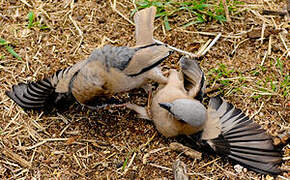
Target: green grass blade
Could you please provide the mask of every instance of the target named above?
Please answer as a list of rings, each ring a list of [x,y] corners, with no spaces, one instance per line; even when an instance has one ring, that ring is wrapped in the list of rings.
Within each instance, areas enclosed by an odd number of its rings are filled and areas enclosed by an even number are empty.
[[[28,27],[29,29],[33,27],[34,25],[34,20],[35,16],[33,12],[31,10],[28,15]]]
[[[8,45],[10,43],[5,40],[1,38],[0,39],[0,45],[3,45],[9,53],[15,57],[19,60],[22,60],[22,58],[14,51],[12,47]]]
[[[165,16],[164,18],[164,22],[165,28],[166,30],[170,30],[171,28],[168,20],[168,16]]]
[[[127,156],[124,162],[122,167],[122,171],[124,171],[126,166],[127,166],[128,158]]]
[[[11,46],[7,45],[5,47],[9,53],[15,57],[19,60],[22,60],[22,58],[15,52]]]
[[[5,40],[1,38],[0,39],[0,45],[6,45],[10,43]]]

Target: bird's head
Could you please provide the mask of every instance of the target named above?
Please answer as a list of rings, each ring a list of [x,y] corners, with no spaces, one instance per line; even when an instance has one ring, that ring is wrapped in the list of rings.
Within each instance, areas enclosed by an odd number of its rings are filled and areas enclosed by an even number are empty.
[[[205,107],[199,101],[191,99],[178,99],[171,102],[169,102],[159,103],[160,107],[166,110],[170,113],[178,120],[183,121],[188,124],[189,124],[194,127],[198,127],[203,125],[207,117],[206,112],[207,112]]]

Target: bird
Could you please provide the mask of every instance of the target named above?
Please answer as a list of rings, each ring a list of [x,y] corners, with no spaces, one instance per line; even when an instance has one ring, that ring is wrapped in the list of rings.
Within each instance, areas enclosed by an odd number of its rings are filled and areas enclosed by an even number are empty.
[[[82,105],[86,106],[93,109],[100,106],[97,101],[101,97],[107,97],[116,93],[127,91],[147,85],[148,80],[152,80],[163,84],[167,82],[167,78],[162,73],[158,66],[173,52],[166,44],[156,43],[153,38],[154,22],[156,11],[156,7],[150,7],[137,12],[134,14],[136,43],[134,47],[106,45],[100,48],[95,49],[87,59],[79,62],[72,66],[55,72],[52,76],[39,80],[35,82],[21,83],[12,86],[12,90],[5,93],[18,105],[24,109],[44,109],[48,107],[62,107],[75,101]]]
[[[124,103],[126,107],[137,112],[140,118],[151,120],[154,124],[159,132],[166,137],[184,136],[189,138],[191,144],[198,143],[205,149],[209,148],[216,153],[259,173],[276,175],[282,173],[278,166],[281,162],[281,151],[273,145],[272,139],[261,126],[253,121],[240,110],[230,103],[225,101],[220,95],[210,97],[209,103],[207,108],[202,101],[205,95],[206,79],[203,72],[198,64],[194,59],[182,56],[180,59],[181,72],[171,69],[169,73],[168,81],[166,85],[161,85],[152,96],[150,109],[130,103]],[[200,133],[198,139],[192,137]]]

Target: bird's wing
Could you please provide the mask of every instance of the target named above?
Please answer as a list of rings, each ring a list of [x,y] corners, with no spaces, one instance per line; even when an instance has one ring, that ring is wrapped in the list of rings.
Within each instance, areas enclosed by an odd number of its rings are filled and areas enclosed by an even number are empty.
[[[126,69],[124,71],[126,75],[132,76],[136,76],[148,71],[152,69],[157,66],[170,55],[173,51],[166,47],[167,46],[155,43],[153,38],[154,24],[154,20],[156,12],[156,7],[152,6],[153,7],[143,9],[143,10],[137,12],[134,16],[135,25],[136,29],[135,34],[136,32],[136,47],[135,45],[136,52]]]
[[[42,108],[51,103],[50,101],[52,96],[54,96],[54,89],[49,79],[45,79],[35,82],[27,83],[21,83],[12,86],[12,90],[8,91],[6,91],[6,95],[10,97],[16,104],[25,109],[37,109]]]
[[[188,92],[188,95],[192,97],[201,101],[203,97],[204,93],[205,87],[206,82],[204,74],[196,60],[183,56],[182,58],[181,56],[180,62],[183,74],[184,74],[184,80],[185,80],[184,84],[185,88]]]
[[[209,107],[209,111],[208,113],[209,117],[208,121],[213,121],[213,123],[208,123],[204,128],[204,132],[208,132],[212,131],[215,132],[212,139],[206,134],[202,134],[202,139],[207,140],[208,144],[213,148],[215,152],[228,157],[236,162],[249,168],[255,171],[262,173],[279,174],[280,172],[278,165],[281,161],[281,155],[278,150],[274,146],[271,137],[267,135],[265,131],[256,123],[247,117],[241,110],[236,108],[231,104],[226,102],[218,96],[217,96],[210,99]],[[220,127],[221,131],[220,135],[216,129],[219,125]],[[216,122],[218,118],[219,122]]]
[[[19,85],[13,85],[12,90],[10,91],[6,91],[6,94],[17,104],[21,107],[25,109],[38,109],[45,108],[50,106],[64,103],[65,104],[72,101],[71,97],[67,94],[68,92],[69,83],[73,75],[77,70],[81,68],[83,61],[71,67],[65,68],[67,69],[60,70],[53,74],[51,77],[40,80],[36,82],[22,83],[17,84]]]
[[[136,49],[136,52],[131,59],[129,64],[128,65],[123,71],[126,75],[133,77],[133,76],[137,76],[146,72],[156,67],[164,61],[173,51],[166,47],[166,46],[158,44],[151,44],[151,45],[140,47]]]
[[[56,85],[56,90],[54,90],[58,93],[67,93],[69,90],[69,85],[72,79],[76,72],[78,72],[87,62],[88,61],[84,60],[82,61],[81,61],[71,67],[66,69],[61,75],[62,76],[58,76],[58,78],[52,78],[53,83],[57,84]]]
[[[136,40],[136,46],[141,46],[150,44],[154,43],[153,36],[154,26],[154,22],[156,11],[156,7],[152,6],[152,7],[144,9],[140,11],[136,12],[136,13],[134,16],[135,25],[136,31],[135,30]]]

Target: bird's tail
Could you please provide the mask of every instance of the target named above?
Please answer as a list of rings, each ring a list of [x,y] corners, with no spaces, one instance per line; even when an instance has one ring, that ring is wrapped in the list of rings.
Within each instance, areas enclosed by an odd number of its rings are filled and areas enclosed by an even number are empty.
[[[62,97],[68,95],[56,93],[55,90],[57,85],[59,81],[63,76],[65,72],[69,70],[69,68],[63,70],[61,70],[55,73],[49,78],[37,81],[38,82],[21,83],[12,86],[12,90],[8,91],[6,91],[6,95],[10,97],[16,104],[25,109],[37,109],[46,108],[50,106],[58,105],[58,102],[60,102],[60,99],[67,99]]]
[[[184,77],[184,81],[185,89],[190,93],[188,94],[196,99],[201,100],[202,100],[204,94],[205,86],[205,76],[199,65],[196,61],[196,60],[183,56],[179,60]]]
[[[278,174],[281,172],[278,166],[281,161],[281,154],[279,150],[274,147],[272,139],[261,127],[261,126],[254,122],[239,109],[235,108],[232,104],[226,102],[218,96],[210,98],[209,108],[215,111],[220,123],[221,131],[220,135],[216,138],[206,141],[214,150],[216,152],[222,155],[224,155],[238,163],[254,171],[266,174]]]

